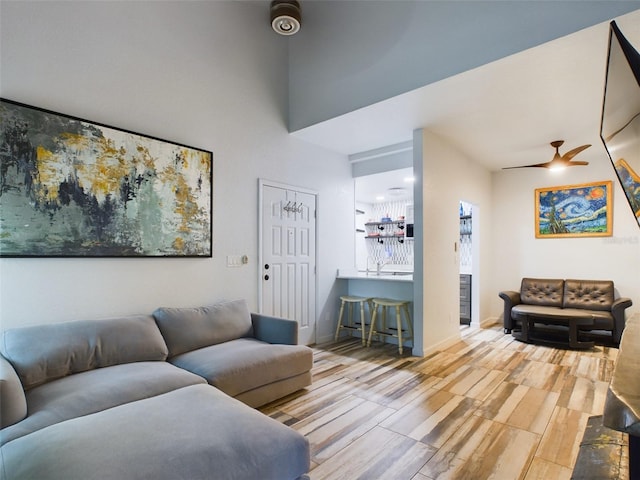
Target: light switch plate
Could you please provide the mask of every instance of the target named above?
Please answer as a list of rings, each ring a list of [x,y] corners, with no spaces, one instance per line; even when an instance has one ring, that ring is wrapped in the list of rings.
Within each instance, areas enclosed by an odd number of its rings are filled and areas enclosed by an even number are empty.
[[[242,266],[242,256],[240,255],[227,255],[226,260],[227,258],[227,267],[238,267]]]
[[[227,258],[227,267],[240,267],[244,265],[248,264],[248,256],[246,255],[227,255],[226,260]]]

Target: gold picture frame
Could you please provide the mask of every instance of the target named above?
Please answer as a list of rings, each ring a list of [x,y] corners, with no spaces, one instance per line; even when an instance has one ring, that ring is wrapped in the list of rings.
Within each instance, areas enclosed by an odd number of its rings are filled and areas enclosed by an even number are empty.
[[[595,237],[611,236],[613,223],[612,200],[612,180],[535,189],[535,238]]]

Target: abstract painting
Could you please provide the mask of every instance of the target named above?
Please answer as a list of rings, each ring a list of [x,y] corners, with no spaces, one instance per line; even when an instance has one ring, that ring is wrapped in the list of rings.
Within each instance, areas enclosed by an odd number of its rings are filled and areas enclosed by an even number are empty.
[[[612,180],[599,182],[537,189],[535,190],[536,238],[546,238],[596,236],[612,236]]]
[[[212,152],[206,151],[57,113],[0,98],[0,257],[212,257]]]

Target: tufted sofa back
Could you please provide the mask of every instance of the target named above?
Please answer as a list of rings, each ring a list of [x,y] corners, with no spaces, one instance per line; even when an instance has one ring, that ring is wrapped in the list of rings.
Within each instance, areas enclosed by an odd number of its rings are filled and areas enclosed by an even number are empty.
[[[564,287],[564,297],[563,308],[577,308],[606,311],[610,311],[614,300],[614,288],[613,281],[589,280],[578,280],[566,279]]]
[[[547,279],[523,278],[521,283],[520,296],[522,303],[533,305],[563,307],[563,302],[564,280],[560,279]]]

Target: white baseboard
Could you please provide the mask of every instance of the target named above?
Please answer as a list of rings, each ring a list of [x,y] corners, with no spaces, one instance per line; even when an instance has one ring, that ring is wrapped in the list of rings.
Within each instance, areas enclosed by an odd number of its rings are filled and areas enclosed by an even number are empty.
[[[482,328],[486,328],[494,324],[499,323],[500,323],[500,316],[496,316],[498,317],[489,317],[485,319],[480,322],[480,327]]]
[[[431,345],[424,349],[424,351],[419,355],[415,351],[413,355],[419,356],[426,356],[436,352],[444,350],[452,346],[456,343],[460,341],[461,339],[460,335],[453,335],[433,345]]]

